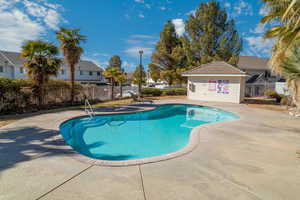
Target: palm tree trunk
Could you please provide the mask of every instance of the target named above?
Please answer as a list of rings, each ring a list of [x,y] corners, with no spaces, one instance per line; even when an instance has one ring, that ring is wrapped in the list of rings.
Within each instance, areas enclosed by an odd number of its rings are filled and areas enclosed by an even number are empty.
[[[111,80],[111,100],[114,100],[114,82],[112,77]]]
[[[44,96],[43,88],[40,84],[38,90],[38,105],[40,108],[43,104],[43,94]]]
[[[43,78],[44,80],[43,74],[39,74],[38,79],[36,85],[37,83],[36,87],[37,85],[37,93],[38,107],[40,108],[42,106],[43,102],[43,94],[44,96],[43,87]]]
[[[70,72],[71,86],[71,104],[75,103],[74,102],[75,92],[75,67],[72,63],[70,66],[70,70],[71,74]]]
[[[120,98],[124,97],[123,96],[123,91],[122,82],[118,83],[120,84],[119,88],[120,86]]]

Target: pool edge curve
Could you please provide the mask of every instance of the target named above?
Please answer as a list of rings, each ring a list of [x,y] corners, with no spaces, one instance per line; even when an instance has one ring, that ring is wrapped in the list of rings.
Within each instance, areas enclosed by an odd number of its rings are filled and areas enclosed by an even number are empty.
[[[185,155],[191,152],[196,149],[199,144],[200,140],[200,129],[207,127],[205,126],[210,126],[214,124],[224,123],[228,123],[233,122],[231,121],[223,121],[210,124],[201,125],[194,127],[191,131],[188,144],[183,148],[175,152],[158,156],[148,158],[144,158],[132,160],[122,160],[118,161],[102,160],[92,158],[84,155],[80,153],[75,150],[68,144],[67,144],[60,131],[60,127],[65,123],[71,120],[80,118],[84,117],[88,117],[88,115],[82,115],[80,116],[72,117],[60,123],[59,128],[59,136],[66,146],[68,151],[73,153],[67,155],[81,162],[97,166],[120,167],[132,166],[141,165],[159,162],[168,160],[180,157]],[[111,113],[95,114],[98,115],[113,115],[135,113],[146,112],[154,110],[161,106],[168,105],[187,105],[202,106],[202,105],[182,103],[168,103],[164,104],[155,104],[153,108],[145,110],[139,111],[133,111],[135,112],[130,111],[118,113]],[[236,113],[230,112],[232,113],[240,118],[233,121],[241,119]],[[228,111],[221,109],[217,108],[217,109],[228,112]],[[210,106],[204,106],[208,107],[215,108]]]

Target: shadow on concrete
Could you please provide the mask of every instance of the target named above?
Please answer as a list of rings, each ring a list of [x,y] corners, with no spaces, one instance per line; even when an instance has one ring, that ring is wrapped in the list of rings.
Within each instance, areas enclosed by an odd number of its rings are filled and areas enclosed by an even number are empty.
[[[72,154],[75,152],[66,148],[66,144],[63,140],[58,137],[59,131],[43,129],[36,127],[27,127],[25,128],[11,129],[7,129],[0,131],[0,172],[6,169],[13,167],[19,163],[43,157],[55,156],[59,155],[68,154]]]
[[[277,103],[275,99],[258,98],[257,98],[245,98],[243,104],[254,104],[269,105],[279,105],[281,104]]]

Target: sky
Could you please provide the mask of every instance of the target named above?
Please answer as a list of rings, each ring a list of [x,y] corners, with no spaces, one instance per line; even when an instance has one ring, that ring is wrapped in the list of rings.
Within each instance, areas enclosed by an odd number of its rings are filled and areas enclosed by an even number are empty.
[[[66,28],[80,28],[83,35],[87,35],[87,41],[82,44],[84,51],[83,59],[92,61],[104,68],[106,67],[110,57],[114,55],[119,55],[123,62],[123,68],[127,71],[133,71],[139,62],[139,58],[138,51],[142,49],[144,53],[143,63],[145,67],[149,64],[151,55],[155,47],[155,43],[159,40],[159,35],[162,30],[163,26],[168,20],[172,20],[179,35],[185,34],[184,23],[193,12],[199,7],[200,2],[207,2],[198,0],[0,0],[0,50],[20,51],[20,47],[24,41],[29,40],[41,39],[58,45],[55,36],[55,32],[62,26]],[[243,50],[241,55],[248,56],[269,57],[273,41],[263,39],[263,33],[266,28],[258,22],[266,14],[267,10],[260,0],[219,0],[220,5],[228,12],[230,18],[235,19],[237,28],[243,40]]]

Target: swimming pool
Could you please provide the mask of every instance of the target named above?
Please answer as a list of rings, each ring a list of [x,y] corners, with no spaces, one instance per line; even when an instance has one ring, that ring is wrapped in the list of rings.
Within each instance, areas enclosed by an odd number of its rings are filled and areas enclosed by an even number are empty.
[[[133,160],[156,157],[178,151],[186,146],[189,142],[191,131],[194,127],[205,124],[238,119],[239,117],[229,112],[214,108],[195,105],[175,104],[157,106],[154,110],[141,112],[121,114],[98,115],[93,118],[85,117],[72,119],[61,124],[60,131],[66,143],[72,147],[76,151],[84,155],[94,159],[110,161],[116,161]]]

